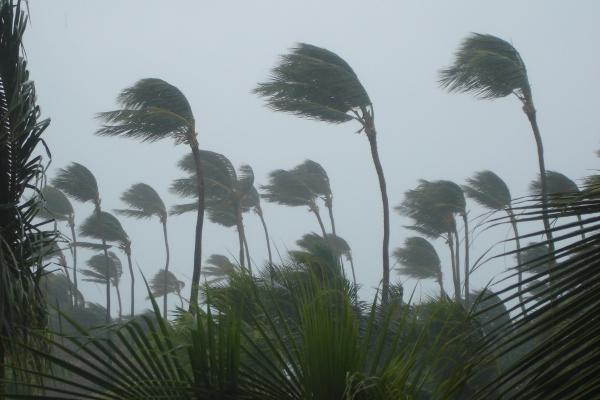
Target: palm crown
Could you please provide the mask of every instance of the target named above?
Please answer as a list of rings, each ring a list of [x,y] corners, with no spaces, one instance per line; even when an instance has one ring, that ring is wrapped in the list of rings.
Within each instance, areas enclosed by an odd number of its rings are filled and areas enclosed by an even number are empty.
[[[97,254],[91,257],[87,262],[88,269],[81,270],[81,273],[85,276],[84,281],[102,284],[106,283],[109,278],[113,286],[118,286],[122,273],[122,264],[118,257],[115,253],[108,251],[108,260],[104,254]]]
[[[548,195],[553,197],[555,199],[563,195],[571,195],[579,193],[580,190],[577,184],[569,178],[563,174],[555,171],[547,170],[546,173],[546,178]],[[537,179],[531,182],[529,186],[530,192],[534,195],[541,195],[542,188],[541,179],[541,175],[538,174]]]
[[[62,191],[50,185],[46,185],[41,191],[41,206],[38,212],[37,216],[43,218],[49,218],[61,221],[68,221],[73,217],[74,211],[71,203]]]
[[[466,195],[474,200],[479,204],[484,207],[491,210],[503,210],[511,206],[511,195],[508,187],[502,179],[492,171],[486,170],[475,173],[473,177],[467,179],[467,184],[462,187]]]
[[[89,169],[78,163],[73,162],[66,167],[59,170],[56,176],[52,181],[52,184],[69,196],[81,202],[92,202],[97,208],[100,203],[100,197],[96,179]]]
[[[170,293],[180,293],[186,284],[178,279],[172,272],[161,269],[154,275],[150,282],[150,286],[151,292],[154,297],[160,297]]]
[[[394,251],[394,255],[401,267],[398,269],[400,273],[415,279],[439,279],[441,275],[441,261],[435,249],[431,243],[425,239],[420,237],[410,237],[405,240],[403,247],[398,248]]]
[[[138,183],[133,185],[121,195],[121,200],[127,204],[130,207],[126,209],[119,209],[115,210],[116,213],[130,217],[141,219],[148,219],[154,217],[158,217],[161,221],[165,221],[167,217],[167,211],[164,203],[157,192],[150,186],[144,183]]]
[[[233,263],[226,256],[218,254],[213,254],[206,260],[204,270],[203,268],[203,273],[205,276],[210,278],[209,281],[210,283],[214,283],[222,281],[229,278],[233,274],[238,271],[238,267]]]
[[[129,245],[130,241],[128,236],[125,232],[117,218],[107,212],[102,211],[98,212],[95,212],[86,219],[80,226],[80,232],[81,236],[102,240],[109,242],[117,242],[121,247],[125,247]]]

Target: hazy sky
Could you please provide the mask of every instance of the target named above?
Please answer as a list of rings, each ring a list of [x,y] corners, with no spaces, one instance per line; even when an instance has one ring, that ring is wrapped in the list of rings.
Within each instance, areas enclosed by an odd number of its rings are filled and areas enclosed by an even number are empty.
[[[380,153],[392,207],[400,203],[406,190],[414,188],[418,179],[449,179],[461,184],[477,170],[492,169],[508,183],[515,198],[524,194],[538,170],[535,145],[527,119],[515,98],[479,102],[468,95],[449,95],[436,85],[438,69],[448,65],[459,42],[471,32],[490,33],[511,41],[521,54],[527,66],[545,146],[547,167],[578,180],[597,167],[599,117],[598,104],[600,61],[597,50],[599,2],[595,1],[377,1],[235,1],[88,1],[30,0],[31,24],[26,33],[25,45],[43,114],[53,120],[45,135],[53,156],[50,174],[74,160],[87,166],[97,177],[105,210],[123,207],[118,196],[133,183],[144,182],[154,186],[169,207],[181,201],[167,190],[173,179],[183,176],[175,164],[189,149],[166,141],[146,145],[127,139],[94,137],[99,125],[94,113],[115,109],[117,93],[141,78],[160,77],[181,89],[193,107],[201,148],[223,153],[237,166],[246,162],[254,168],[257,186],[265,183],[269,170],[289,168],[309,158],[321,163],[329,173],[333,191],[337,230],[352,246],[359,279],[368,295],[381,279],[381,248],[382,225],[380,193],[366,138],[355,133],[359,127],[352,122],[336,126],[269,111],[251,91],[258,82],[266,79],[278,56],[298,41],[325,47],[339,54],[354,68],[374,103]],[[138,221],[120,218],[133,243],[133,258],[148,278],[165,265],[162,232],[158,221]],[[283,255],[303,233],[320,230],[315,219],[304,208],[287,208],[262,202],[273,241]],[[192,268],[195,214],[170,218],[171,268],[185,283],[187,296]],[[213,253],[238,255],[236,231],[207,223],[204,232],[204,258]],[[255,263],[263,263],[267,254],[260,221],[251,213],[245,218],[251,255]],[[489,245],[508,237],[508,228],[497,228],[478,235],[471,251],[476,259]],[[513,261],[508,259],[489,263],[473,275],[472,288],[479,288]],[[391,211],[391,250],[412,233],[402,227],[410,221]],[[103,289],[85,283],[86,299],[103,303]],[[448,252],[441,241],[435,244],[445,264],[447,288],[451,288]],[[92,213],[91,205],[76,205],[78,222]],[[135,300],[140,310],[146,294],[139,278]],[[422,284],[422,296],[435,293],[436,286],[431,282]],[[469,203],[472,218],[483,211]],[[409,292],[417,282],[408,280],[405,285]],[[92,253],[84,253],[79,258],[85,261]],[[394,273],[393,280],[406,280]],[[128,287],[127,273],[122,284]]]

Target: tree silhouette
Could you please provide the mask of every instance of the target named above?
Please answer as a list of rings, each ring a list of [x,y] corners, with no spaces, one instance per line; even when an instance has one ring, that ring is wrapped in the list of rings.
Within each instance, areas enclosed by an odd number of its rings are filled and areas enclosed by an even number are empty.
[[[389,288],[389,205],[385,179],[378,151],[373,104],[357,76],[348,63],[332,51],[309,44],[300,43],[287,54],[282,56],[279,64],[273,69],[270,81],[258,84],[254,92],[265,98],[269,106],[276,111],[287,112],[302,117],[337,124],[355,120],[361,125],[359,132],[364,132],[369,142],[373,161],[378,177],[383,207],[383,242],[382,247],[383,269],[382,302],[387,305]]]
[[[177,279],[177,277],[171,272],[161,268],[150,281],[150,287],[152,295],[156,298],[162,296],[166,298],[168,294],[173,293],[177,294],[181,304],[182,309],[184,306],[181,291],[184,287],[185,283]],[[166,307],[164,307],[164,312],[163,317],[167,318]]]
[[[232,263],[229,258],[223,255],[217,254],[213,254],[206,260],[203,274],[210,279],[206,282],[212,283],[216,283],[224,281],[229,279],[231,275],[238,271],[238,266]]]
[[[443,284],[443,277],[440,259],[435,249],[431,243],[425,239],[420,237],[410,237],[405,240],[403,247],[398,248],[393,252],[396,259],[401,266],[398,270],[400,274],[416,279],[434,279],[440,287],[440,294],[442,298],[446,295]]]
[[[81,270],[81,272],[84,277],[83,280],[89,282],[100,284],[106,284],[107,281],[114,286],[117,293],[119,311],[118,311],[119,321],[122,317],[122,304],[119,285],[122,274],[122,266],[121,262],[114,252],[108,252],[108,258],[103,254],[97,254],[91,257],[87,262],[88,269]]]
[[[197,208],[197,213],[192,281],[190,300],[190,309],[193,313],[197,304],[200,279],[202,255],[202,233],[204,213],[204,188],[202,167],[194,117],[189,103],[181,91],[163,80],[154,78],[140,80],[132,86],[123,90],[117,99],[122,109],[98,114],[99,118],[104,121],[104,125],[96,132],[100,136],[122,136],[137,139],[146,142],[153,142],[168,138],[174,139],[177,144],[185,143],[190,146],[196,172]]]

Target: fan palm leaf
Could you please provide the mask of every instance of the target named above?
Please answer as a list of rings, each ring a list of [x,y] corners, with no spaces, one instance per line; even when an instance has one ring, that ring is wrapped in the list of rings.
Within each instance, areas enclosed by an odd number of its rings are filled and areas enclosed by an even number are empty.
[[[387,305],[389,290],[389,205],[385,179],[378,151],[373,104],[357,75],[346,61],[330,50],[304,43],[300,43],[288,53],[282,56],[277,66],[273,68],[270,81],[257,84],[253,92],[266,99],[267,106],[276,111],[286,112],[300,117],[338,124],[354,120],[361,125],[360,131],[365,133],[369,142],[373,162],[378,176],[383,208],[382,266],[383,274],[382,297]],[[322,228],[324,237],[326,231]]]
[[[159,140],[171,138],[178,144],[184,143],[190,146],[196,180],[195,184],[197,204],[196,208],[197,212],[192,280],[190,300],[190,310],[194,312],[197,303],[200,280],[202,253],[202,235],[204,216],[204,187],[202,166],[193,113],[190,104],[182,92],[176,87],[163,80],[155,78],[148,78],[137,81],[134,85],[123,90],[117,99],[121,109],[97,114],[104,124],[96,133],[101,136],[118,136],[131,138],[147,142],[154,142]]]

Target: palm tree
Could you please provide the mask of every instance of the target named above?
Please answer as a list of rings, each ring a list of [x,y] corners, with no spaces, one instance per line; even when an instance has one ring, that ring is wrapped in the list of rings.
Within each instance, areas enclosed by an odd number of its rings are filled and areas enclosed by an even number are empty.
[[[383,240],[382,249],[383,267],[382,302],[387,305],[389,286],[389,209],[385,178],[378,152],[373,104],[357,76],[348,63],[336,54],[326,49],[304,43],[300,43],[287,54],[282,57],[278,66],[273,69],[271,81],[258,84],[255,93],[267,99],[267,103],[273,110],[287,112],[302,117],[337,124],[355,120],[361,125],[359,132],[365,133],[370,145],[371,153],[379,182],[383,207]]]
[[[272,268],[273,264],[271,248],[269,234],[266,223],[264,217],[264,213],[260,201],[260,196],[258,192],[254,186],[253,186],[245,198],[249,204],[251,204],[254,211],[259,217],[264,231],[267,248],[268,253],[269,267]]]
[[[37,216],[42,218],[53,219],[56,221],[63,221],[67,223],[71,232],[71,240],[69,244],[73,260],[73,281],[74,291],[78,292],[77,265],[77,252],[75,226],[75,217],[73,207],[71,203],[64,193],[58,189],[50,185],[46,185],[41,191],[40,199],[41,201],[41,206],[38,212]],[[74,296],[75,306],[77,306],[77,297]]]
[[[146,142],[152,142],[167,138],[173,138],[177,144],[184,143],[190,146],[193,157],[196,173],[197,201],[198,201],[195,237],[195,244],[190,302],[190,310],[194,310],[197,304],[200,279],[202,252],[202,234],[204,211],[204,189],[202,167],[194,117],[189,103],[181,91],[163,80],[154,78],[140,80],[132,86],[123,90],[117,99],[122,108],[119,110],[101,113],[97,116],[106,123],[96,133],[102,136],[121,136],[139,139]]]
[[[516,247],[516,257],[519,265],[523,264],[518,228],[514,212],[512,208],[512,199],[510,191],[506,183],[497,175],[494,172],[487,170],[474,173],[473,178],[467,178],[467,184],[463,186],[464,193],[479,204],[489,210],[506,212],[513,230]],[[520,301],[523,312],[526,315],[524,300],[521,292],[520,297]],[[522,287],[522,274],[519,269],[518,277],[519,289]]]
[[[329,178],[324,168],[318,163],[309,159],[308,159],[292,169],[291,172],[298,176],[310,189],[314,193],[321,197],[325,205],[328,210],[333,236],[337,236],[333,214],[333,195],[331,190]]]
[[[185,283],[177,279],[177,277],[171,272],[161,268],[150,281],[150,287],[152,295],[156,298],[161,296],[166,297],[170,293],[175,293],[180,300],[182,309],[184,306],[181,291],[184,287]],[[166,309],[164,306],[164,312],[163,317],[166,318]]]
[[[542,139],[537,121],[536,110],[534,106],[531,87],[525,65],[519,53],[509,42],[492,35],[474,33],[465,39],[456,54],[454,64],[450,67],[441,71],[440,84],[451,92],[462,92],[471,93],[482,99],[495,99],[515,95],[522,103],[522,108],[530,123],[536,143],[539,168],[539,174],[545,178],[541,180],[541,193],[544,215],[543,222],[549,244],[553,253],[552,233],[548,217],[548,195],[549,191],[547,182]]]
[[[547,193],[550,201],[555,206],[565,205],[575,200],[575,199],[581,192],[577,184],[573,181],[563,174],[555,171],[548,170],[546,173],[546,177]],[[541,196],[542,188],[542,181],[540,176],[538,175],[537,179],[531,182],[529,187],[530,191],[533,195]],[[585,233],[583,230],[584,225],[581,217],[581,213],[576,214],[580,226],[582,239],[585,239]]]
[[[420,180],[417,188],[405,192],[405,200],[395,209],[401,214],[413,219],[414,225],[407,227],[432,239],[444,238],[450,250],[455,297],[456,301],[461,299],[460,259],[459,254],[459,238],[454,214],[462,215],[465,229],[465,294],[469,289],[468,277],[470,273],[468,250],[469,246],[468,235],[468,228],[464,195],[461,188],[453,182],[440,180],[431,182],[426,180]]]
[[[122,264],[118,257],[112,252],[108,252],[108,258],[102,253],[92,256],[87,262],[88,269],[81,270],[81,272],[84,277],[83,280],[89,282],[100,284],[105,284],[107,281],[115,287],[117,293],[118,303],[118,312],[119,320],[122,320],[122,304],[119,285],[122,274]],[[107,307],[109,306],[107,302]]]
[[[402,265],[398,270],[400,274],[416,279],[435,279],[438,283],[440,287],[440,295],[442,298],[446,295],[443,284],[443,278],[440,259],[435,249],[431,243],[425,239],[420,237],[410,237],[405,240],[404,246],[396,249],[394,255],[398,263]]]
[[[149,185],[142,183],[138,183],[133,185],[121,195],[121,199],[129,208],[113,210],[118,214],[139,219],[143,219],[158,218],[162,226],[166,254],[165,267],[164,269],[168,274],[163,274],[166,280],[168,276],[170,256],[167,229],[167,211],[164,203],[158,193]],[[166,292],[163,301],[163,315],[167,315],[167,294]],[[168,283],[165,281],[165,288]]]
[[[218,254],[213,254],[206,260],[205,265],[203,272],[204,276],[211,278],[207,281],[210,283],[217,283],[229,279],[232,275],[238,271],[238,266],[231,262],[228,257]]]
[[[300,247],[309,252],[313,250],[316,246],[321,246],[325,245],[331,247],[334,254],[338,257],[344,256],[350,264],[353,281],[353,283],[355,290],[358,288],[356,279],[355,270],[353,262],[352,252],[350,247],[346,240],[338,236],[334,236],[333,234],[327,234],[325,238],[320,236],[315,233],[310,233],[302,236],[302,238],[295,243]]]
[[[327,235],[316,201],[319,195],[312,191],[310,187],[300,178],[300,176],[292,171],[279,169],[272,171],[269,175],[269,184],[265,185],[261,185],[262,197],[270,202],[292,207],[297,206],[306,206],[315,216],[319,224],[323,237]]]
[[[131,242],[128,236],[123,229],[118,219],[108,212],[100,211],[92,214],[80,225],[80,234],[85,237],[101,240],[103,245],[104,253],[104,261],[108,260],[109,255],[107,249],[110,247],[105,243],[109,242],[117,244],[127,257],[131,283],[131,317],[134,317],[134,302],[135,286],[134,275],[131,260]],[[106,283],[106,301],[107,321],[110,321],[110,287],[111,283],[107,278]],[[107,264],[106,269],[111,268]]]
[[[223,155],[215,152],[203,150],[199,152],[203,167],[205,190],[205,205],[208,216],[211,221],[226,227],[236,227],[238,231],[240,250],[239,256],[241,266],[245,268],[245,254],[247,259],[248,269],[252,271],[248,246],[243,223],[243,213],[248,212],[254,204],[247,204],[252,195],[254,176],[252,168],[248,165],[241,165],[237,173],[230,161]],[[193,160],[188,154],[179,163],[180,168],[193,175],[186,178],[175,180],[171,187],[173,192],[183,197],[193,197],[197,196],[195,172]],[[196,203],[177,205],[173,207],[172,214],[178,215],[195,209]]]

